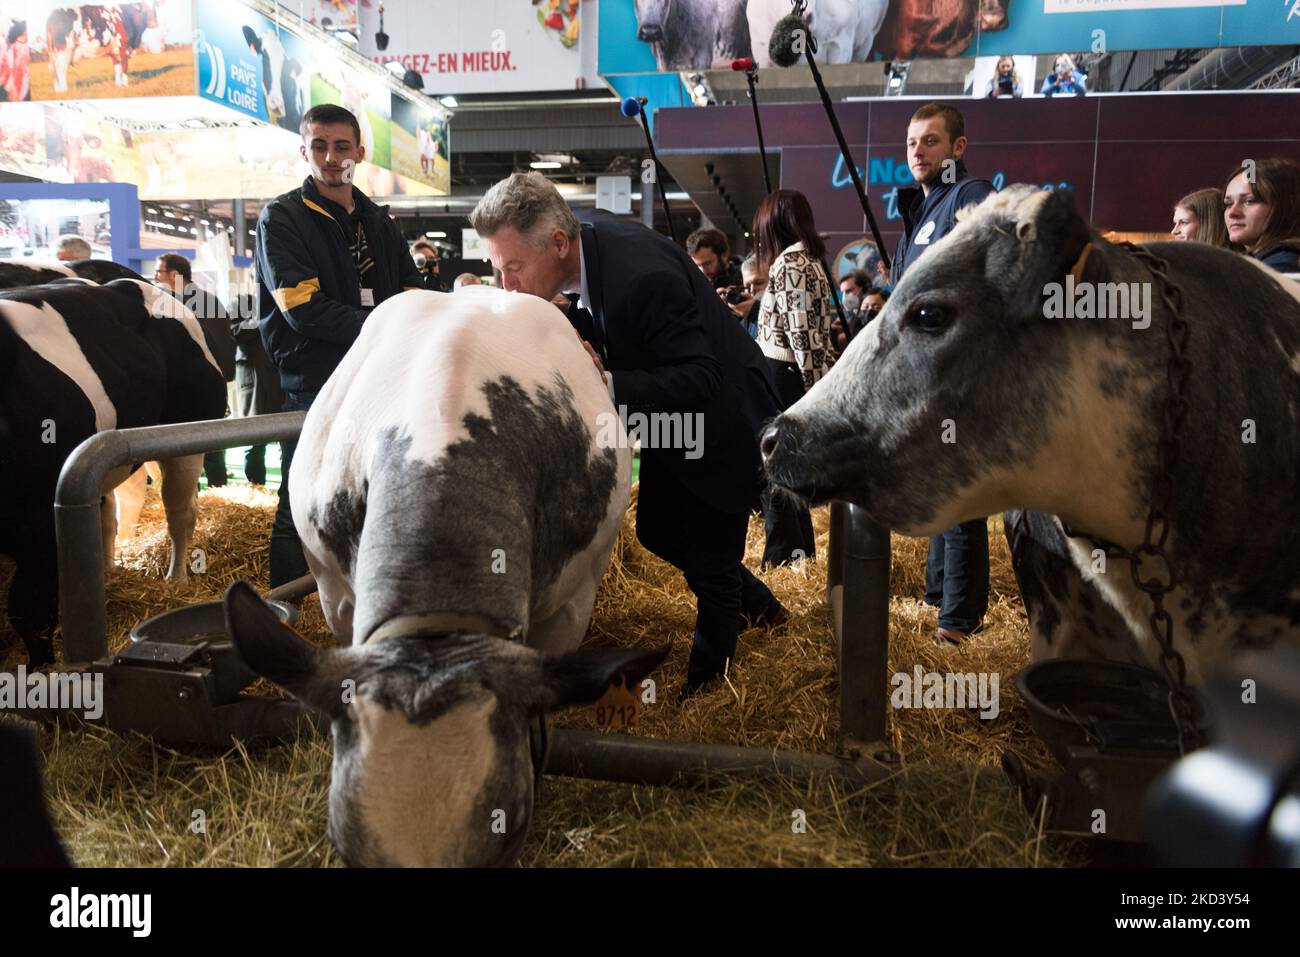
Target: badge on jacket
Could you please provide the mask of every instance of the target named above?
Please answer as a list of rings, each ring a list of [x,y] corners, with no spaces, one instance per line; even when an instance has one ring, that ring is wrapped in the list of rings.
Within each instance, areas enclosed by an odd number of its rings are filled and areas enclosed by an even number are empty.
[[[375,307],[374,290],[369,288],[361,288],[360,293],[361,307]]]
[[[932,235],[935,231],[936,225],[935,221],[929,221],[923,225],[913,242],[918,245],[924,245],[929,243]]]

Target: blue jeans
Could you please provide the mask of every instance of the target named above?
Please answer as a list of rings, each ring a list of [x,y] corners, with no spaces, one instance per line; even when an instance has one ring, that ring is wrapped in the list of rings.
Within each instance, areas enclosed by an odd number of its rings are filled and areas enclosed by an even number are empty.
[[[926,569],[926,588],[925,601],[940,608],[939,626],[968,633],[978,627],[988,607],[989,577],[989,551],[986,519],[982,518],[960,524],[930,538]]]
[[[289,479],[291,462],[297,445],[297,440],[286,440],[281,442],[281,481],[278,504],[270,538],[270,586],[274,588],[308,574],[309,570],[298,534],[294,525],[289,496]],[[287,393],[284,411],[304,411],[308,409],[316,393]]]

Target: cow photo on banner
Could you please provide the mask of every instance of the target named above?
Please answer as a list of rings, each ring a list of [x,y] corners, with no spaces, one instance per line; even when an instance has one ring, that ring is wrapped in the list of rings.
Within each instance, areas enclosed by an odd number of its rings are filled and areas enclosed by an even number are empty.
[[[1011,7],[1010,0],[804,0],[802,19],[817,43],[814,58],[819,64],[832,65],[884,60],[1060,52],[1264,45],[1296,41],[1300,28],[1293,3],[1237,0],[1050,0]],[[728,68],[733,59],[751,57],[760,68],[774,66],[768,46],[779,21],[792,13],[792,0],[604,0],[600,5],[600,72],[605,75]]]
[[[31,98],[35,100],[188,95],[193,94],[193,20],[191,0],[147,0],[133,3],[63,6],[49,0],[35,0],[21,5],[28,11]]]
[[[30,82],[30,42],[27,3],[22,0],[0,0],[0,103],[26,101],[31,99]]]

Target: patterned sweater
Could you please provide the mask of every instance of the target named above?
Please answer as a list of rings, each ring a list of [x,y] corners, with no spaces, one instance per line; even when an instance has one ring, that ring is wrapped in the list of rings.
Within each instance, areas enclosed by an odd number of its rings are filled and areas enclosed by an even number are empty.
[[[769,282],[761,302],[757,341],[762,352],[768,358],[794,364],[801,372],[806,390],[810,388],[828,372],[835,360],[831,336],[833,313],[829,283],[819,262],[805,251],[801,243],[796,243],[782,251],[771,266]]]

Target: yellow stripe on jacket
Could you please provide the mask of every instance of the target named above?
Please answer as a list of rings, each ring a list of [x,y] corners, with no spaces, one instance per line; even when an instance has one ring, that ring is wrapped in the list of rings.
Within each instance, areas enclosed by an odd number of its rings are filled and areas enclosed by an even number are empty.
[[[320,279],[314,277],[303,281],[292,287],[288,287],[275,290],[272,294],[274,300],[281,311],[285,312],[308,302],[320,289]]]

